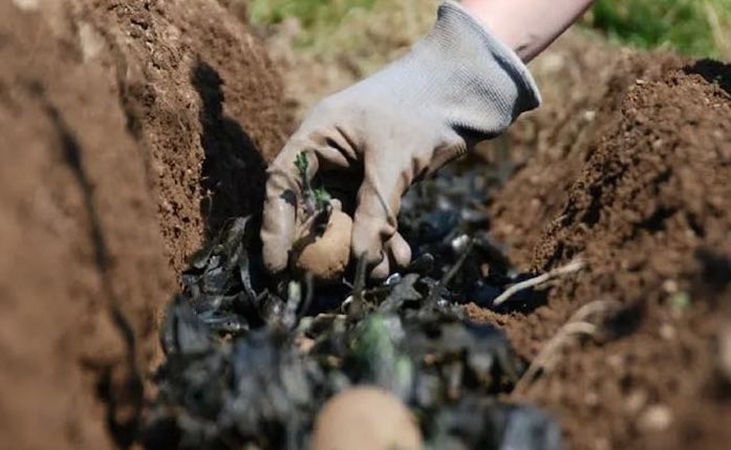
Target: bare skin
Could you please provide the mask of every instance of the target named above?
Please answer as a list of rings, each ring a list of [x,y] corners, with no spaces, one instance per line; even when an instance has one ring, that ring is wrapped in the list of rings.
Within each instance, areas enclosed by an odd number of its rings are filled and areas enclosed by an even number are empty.
[[[463,0],[461,5],[482,22],[504,43],[518,54],[526,64],[546,48],[585,12],[595,0]]]

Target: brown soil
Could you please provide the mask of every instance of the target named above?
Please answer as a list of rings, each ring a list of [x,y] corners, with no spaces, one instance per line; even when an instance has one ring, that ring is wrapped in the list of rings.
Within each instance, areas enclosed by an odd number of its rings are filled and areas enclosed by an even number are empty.
[[[159,356],[156,333],[160,311],[176,288],[175,277],[207,232],[217,229],[228,216],[247,213],[261,204],[264,164],[281,148],[289,122],[282,112],[281,84],[260,44],[224,5],[241,2],[205,0],[136,1],[66,0],[0,0],[0,250],[0,308],[0,448],[110,448],[129,445],[142,410],[150,367]],[[532,359],[581,305],[596,300],[612,300],[624,305],[623,314],[611,325],[616,337],[575,342],[560,354],[560,362],[512,400],[536,402],[558,415],[564,426],[569,448],[722,448],[731,438],[731,369],[722,370],[720,335],[730,336],[731,262],[731,67],[710,63],[693,64],[670,56],[629,55],[563,40],[534,69],[559,82],[543,88],[546,106],[516,124],[508,141],[519,170],[492,203],[493,233],[511,245],[511,258],[524,267],[543,271],[582,256],[590,268],[558,282],[547,294],[546,305],[527,315],[500,316],[472,308],[473,316],[503,325],[524,358]]]
[[[625,307],[610,328],[618,339],[574,343],[558,354],[560,362],[531,385],[512,399],[539,403],[562,419],[569,449],[639,448],[725,448],[731,433],[726,425],[731,417],[730,381],[719,374],[718,334],[731,323],[726,284],[730,281],[731,241],[731,109],[731,66],[709,62],[691,63],[666,56],[639,55],[618,61],[595,120],[585,138],[573,140],[575,134],[555,134],[556,141],[541,149],[509,182],[491,205],[495,233],[511,245],[513,258],[525,266],[542,272],[581,256],[588,264],[588,270],[563,280],[548,292],[547,304],[529,315],[500,316],[472,308],[473,316],[503,325],[521,354],[531,360],[582,305],[596,300],[618,302]]]
[[[518,176],[510,179],[491,209],[491,216],[507,220],[497,220],[491,231],[502,240],[511,244],[512,258],[518,265],[528,265],[532,256],[532,249],[541,236],[539,226],[556,216],[563,206],[566,193],[583,168],[589,149],[590,141],[604,134],[612,123],[628,88],[637,79],[664,73],[676,59],[672,55],[657,56],[651,65],[641,56],[617,50],[599,42],[575,34],[560,40],[548,55],[534,63],[544,102],[541,108],[523,116],[510,130],[507,137],[511,160],[520,172]],[[526,198],[522,211],[515,210],[512,198]],[[517,220],[512,220],[511,214],[518,214]]]
[[[0,3],[0,239],[3,257],[0,261],[0,308],[0,448],[108,448],[128,445],[142,406],[144,378],[157,352],[156,321],[175,288],[175,273],[184,266],[184,258],[198,247],[206,227],[215,228],[229,214],[241,214],[260,204],[264,161],[281,147],[286,119],[280,113],[281,87],[263,50],[243,24],[214,0],[135,2],[84,0],[7,0]]]

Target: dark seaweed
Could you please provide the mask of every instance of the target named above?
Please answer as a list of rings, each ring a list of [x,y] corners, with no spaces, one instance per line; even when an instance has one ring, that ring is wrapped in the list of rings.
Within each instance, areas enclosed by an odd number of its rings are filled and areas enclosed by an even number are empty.
[[[414,261],[404,273],[394,274],[384,283],[366,285],[363,266],[354,272],[354,280],[333,286],[314,286],[310,279],[269,281],[258,258],[258,226],[252,218],[236,218],[191,260],[189,269],[182,275],[184,287],[168,309],[161,339],[167,358],[154,377],[160,391],[150,408],[140,441],[148,448],[198,448],[309,449],[309,433],[318,410],[329,397],[354,384],[379,385],[401,398],[417,416],[429,449],[559,449],[561,434],[552,419],[535,408],[500,404],[495,395],[510,391],[524,369],[524,363],[515,356],[504,333],[492,326],[467,320],[461,306],[472,301],[487,307],[505,288],[522,276],[513,274],[501,247],[490,239],[483,207],[488,180],[481,167],[460,174],[445,171],[432,181],[416,186],[404,199],[399,228],[414,250]],[[522,309],[537,299],[529,293],[502,307]]]

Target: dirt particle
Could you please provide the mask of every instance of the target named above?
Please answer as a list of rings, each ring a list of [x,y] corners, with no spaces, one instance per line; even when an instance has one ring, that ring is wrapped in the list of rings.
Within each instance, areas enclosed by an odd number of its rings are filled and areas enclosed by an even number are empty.
[[[675,327],[671,325],[667,324],[660,325],[659,334],[663,339],[670,341],[676,339],[678,333]]]
[[[635,390],[628,395],[625,401],[625,411],[632,416],[636,415],[644,408],[647,403],[648,399],[648,395],[646,391],[642,390]]]
[[[720,333],[718,338],[719,350],[719,362],[722,373],[728,383],[731,383],[731,326],[726,326]]]
[[[673,416],[670,408],[664,405],[652,405],[645,410],[640,416],[638,420],[638,427],[645,432],[661,432],[667,430],[673,422]]]
[[[104,50],[105,44],[101,35],[89,23],[81,22],[78,26],[78,36],[84,62],[92,60]]]
[[[20,9],[24,11],[33,11],[38,9],[40,5],[40,0],[13,0],[13,4],[14,4]]]

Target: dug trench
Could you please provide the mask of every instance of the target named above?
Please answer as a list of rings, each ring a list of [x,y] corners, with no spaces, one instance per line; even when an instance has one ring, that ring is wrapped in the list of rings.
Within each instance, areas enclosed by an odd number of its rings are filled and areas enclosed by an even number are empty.
[[[186,271],[188,259],[230,219],[254,213],[261,203],[263,167],[280,148],[290,125],[281,112],[282,89],[269,59],[244,24],[216,1],[104,2],[77,0],[61,2],[0,2],[0,132],[2,139],[0,241],[1,332],[0,427],[4,448],[115,448],[138,444],[159,396],[152,376],[163,360],[158,337],[164,310],[180,287],[175,277]],[[731,244],[728,235],[731,225],[731,68],[720,63],[646,54],[620,59],[590,105],[597,116],[540,144],[488,202],[490,240],[504,242],[512,265],[541,274],[581,257],[585,270],[556,280],[524,312],[500,313],[476,305],[466,306],[471,319],[501,328],[524,361],[546,360],[535,379],[523,380],[500,395],[503,403],[533,404],[553,415],[564,431],[565,448],[723,448],[731,436],[726,424],[731,414],[731,297]],[[588,327],[553,346],[568,321],[587,304],[611,305],[617,313],[608,322],[585,316]],[[170,446],[181,444],[175,426],[141,441]],[[550,127],[550,122],[534,117],[539,126]],[[545,359],[545,348],[557,349]]]

